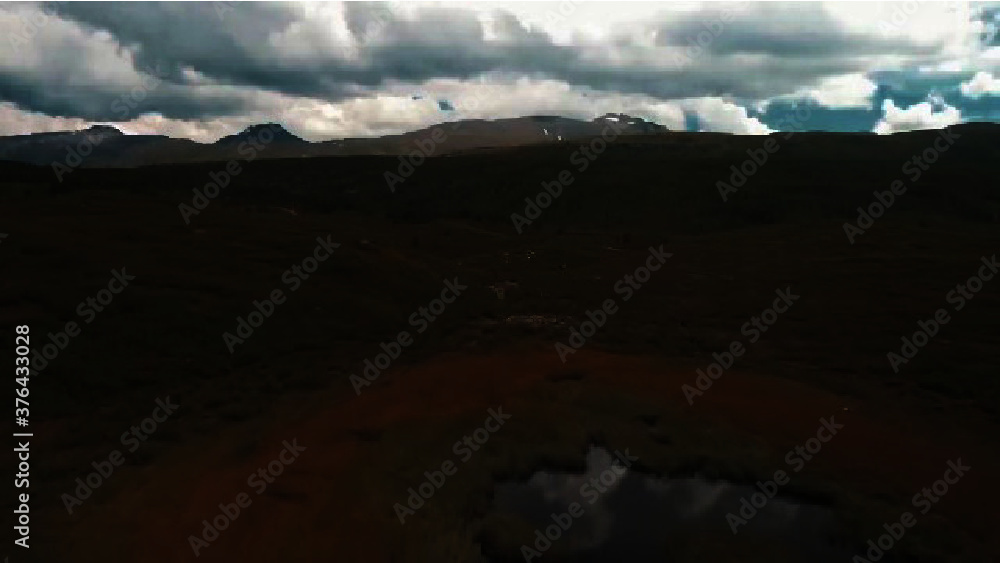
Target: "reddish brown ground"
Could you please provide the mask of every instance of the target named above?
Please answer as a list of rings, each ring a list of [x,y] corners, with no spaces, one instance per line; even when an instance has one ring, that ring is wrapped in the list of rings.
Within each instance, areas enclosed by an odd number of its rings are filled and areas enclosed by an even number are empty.
[[[470,416],[536,392],[551,374],[575,368],[586,372],[588,382],[626,391],[678,412],[730,428],[732,432],[784,451],[816,434],[819,418],[833,415],[845,427],[808,469],[862,495],[898,494],[905,499],[942,476],[948,459],[960,458],[973,469],[932,512],[977,537],[989,538],[1000,501],[1000,454],[984,440],[958,430],[971,422],[950,420],[947,411],[931,416],[912,406],[875,396],[869,399],[846,398],[798,383],[731,370],[691,406],[687,405],[679,386],[693,381],[694,366],[668,366],[661,360],[617,356],[594,351],[580,351],[564,367],[550,347],[489,356],[453,355],[384,376],[357,397],[350,393],[290,426],[275,422],[249,457],[216,447],[258,437],[237,435],[205,437],[200,448],[181,452],[138,477],[138,489],[93,508],[86,521],[91,534],[100,534],[91,525],[117,530],[116,539],[102,542],[112,560],[163,563],[195,560],[186,538],[200,531],[200,521],[216,514],[218,502],[228,502],[247,489],[246,476],[277,456],[282,440],[295,438],[308,450],[205,551],[199,561],[293,561],[289,553],[309,552],[339,561],[394,561],[392,536],[401,530],[380,498],[375,502],[365,484],[378,484],[368,463],[373,445],[359,440],[355,430],[411,427],[456,416]],[[991,544],[1000,554],[1000,541]]]

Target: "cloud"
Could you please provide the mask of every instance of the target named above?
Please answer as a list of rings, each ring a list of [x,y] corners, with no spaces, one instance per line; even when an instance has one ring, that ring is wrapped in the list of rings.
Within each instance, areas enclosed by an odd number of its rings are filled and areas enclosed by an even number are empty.
[[[724,132],[747,135],[764,135],[774,132],[755,117],[750,117],[745,108],[719,98],[700,98],[685,101],[682,105],[686,110],[694,113],[697,118],[702,131]]]
[[[0,135],[24,135],[33,133],[65,131],[86,129],[91,123],[78,118],[69,118],[53,117],[40,113],[22,111],[13,104],[8,102],[1,102],[0,107]]]
[[[38,6],[1,4],[0,9],[0,35],[8,35],[12,41],[0,42],[0,101],[10,102],[25,110],[63,117],[73,117],[96,121],[123,121],[144,113],[157,113],[177,118],[209,118],[213,116],[238,114],[244,110],[257,89],[241,89],[206,79],[196,82],[191,76],[202,76],[189,67],[178,77],[172,77],[172,70],[165,60],[147,62],[107,32],[88,28],[72,21],[50,16],[44,25],[31,27],[29,37],[23,23],[44,13]]]
[[[943,128],[961,122],[961,112],[957,108],[945,104],[939,111],[935,111],[934,106],[931,102],[922,102],[906,108],[897,107],[892,100],[886,99],[883,104],[884,115],[872,131],[879,134],[889,134],[914,130]]]
[[[860,72],[846,75],[823,78],[816,87],[799,90],[793,97],[804,99],[809,99],[824,107],[835,109],[856,108],[870,108],[872,104],[872,98],[879,86]]]
[[[886,4],[792,3],[585,3],[569,0],[561,3],[485,2],[462,4],[420,2],[274,3],[118,2],[0,3],[0,34],[18,40],[0,44],[0,99],[23,113],[96,122],[116,122],[140,130],[155,128],[204,140],[256,121],[281,121],[305,138],[383,134],[441,119],[442,112],[432,100],[448,100],[458,117],[499,118],[541,113],[590,118],[597,112],[632,112],[674,128],[684,128],[685,116],[696,116],[702,129],[756,134],[770,129],[745,109],[778,100],[808,100],[831,110],[879,107],[879,72],[912,69],[963,69],[961,80],[994,64],[970,39],[980,21],[943,3],[920,2],[902,19]],[[156,73],[162,81],[124,114],[115,107]],[[967,96],[993,85],[978,74],[960,88]],[[923,99],[928,90],[892,96],[901,104]],[[25,25],[45,10],[52,12],[43,25]],[[413,91],[425,91],[427,100],[412,100]],[[872,110],[866,130],[879,116]],[[484,102],[470,110],[477,96]]]
[[[783,2],[745,3],[742,9],[722,4],[665,20],[657,25],[658,43],[662,45],[685,46],[693,43],[704,44],[705,53],[717,55],[750,54],[792,59],[803,57],[846,60],[859,56],[896,52],[900,54],[923,55],[933,53],[938,43],[924,44],[903,36],[889,37],[877,32],[871,25],[857,25],[860,19],[850,17],[858,12],[855,6],[853,12],[831,11],[831,5],[818,2]]]
[[[858,27],[820,3],[751,3],[741,10],[711,5],[696,11],[663,10],[655,5],[624,10],[636,19],[611,26],[600,19],[578,22],[567,43],[557,43],[551,35],[523,21],[512,4],[505,8],[409,3],[406,10],[368,3],[324,4],[300,3],[240,3],[220,17],[211,3],[63,3],[56,7],[60,16],[86,28],[105,31],[134,56],[139,65],[165,63],[180,82],[181,68],[190,67],[219,82],[255,86],[290,94],[342,99],[393,80],[423,81],[438,78],[469,79],[488,72],[510,72],[544,76],[578,86],[663,97],[726,96],[762,98],[785,94],[824,77],[868,70],[869,57],[892,55],[896,60],[934,61],[945,40],[919,41],[908,36],[884,37],[872,26]],[[711,40],[681,69],[671,62],[675,55],[690,55],[690,42],[707,33]],[[611,5],[602,5],[604,13],[617,10]],[[645,39],[654,34],[653,45]]]
[[[684,130],[684,109],[680,101],[665,101],[650,96],[603,91],[577,86],[558,80],[525,77],[507,73],[492,73],[473,80],[435,79],[420,83],[419,90],[425,99],[447,100],[453,108],[448,118],[467,119],[495,119],[519,117],[527,115],[555,115],[586,120],[608,113],[624,113],[656,122],[676,130]],[[440,120],[440,113],[434,103],[428,103],[425,109],[411,114],[403,110],[402,115],[418,115],[430,125]],[[385,92],[400,96],[412,91],[413,86],[406,83],[392,83],[383,88]]]
[[[977,98],[983,96],[1000,95],[1000,79],[994,77],[991,72],[979,71],[967,82],[963,82],[960,86],[961,93],[968,97]]]

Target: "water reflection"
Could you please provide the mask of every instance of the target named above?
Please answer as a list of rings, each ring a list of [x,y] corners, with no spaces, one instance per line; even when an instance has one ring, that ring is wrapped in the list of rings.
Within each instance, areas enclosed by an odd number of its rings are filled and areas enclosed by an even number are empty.
[[[603,561],[656,562],[676,560],[674,554],[706,551],[694,543],[706,543],[713,554],[728,553],[724,544],[768,546],[767,551],[787,552],[788,561],[849,561],[852,554],[833,538],[836,522],[829,507],[804,502],[779,494],[770,500],[734,535],[725,515],[739,512],[742,499],[760,491],[755,487],[700,478],[659,479],[624,469],[622,459],[604,449],[593,447],[586,456],[586,470],[582,473],[537,472],[528,481],[503,483],[496,487],[494,508],[498,514],[512,515],[527,523],[531,529],[544,529],[553,524],[552,514],[564,514],[572,503],[579,503],[583,512],[539,560],[545,562],[571,560],[575,562]],[[748,553],[733,552],[723,560],[757,561]],[[531,546],[536,538],[518,533],[518,540]],[[511,561],[524,559],[518,552],[505,549]],[[493,557],[497,561],[509,559]]]

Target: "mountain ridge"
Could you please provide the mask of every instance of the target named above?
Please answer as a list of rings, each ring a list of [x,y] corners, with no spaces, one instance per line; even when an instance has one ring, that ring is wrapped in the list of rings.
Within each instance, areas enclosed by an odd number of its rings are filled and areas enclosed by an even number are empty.
[[[579,142],[612,135],[672,144],[679,139],[689,139],[692,147],[716,139],[751,137],[724,133],[673,131],[662,125],[623,113],[607,113],[588,121],[551,115],[534,115],[512,118],[490,119],[468,119],[441,123],[403,133],[373,137],[351,137],[312,142],[296,136],[278,123],[255,124],[210,143],[158,135],[129,135],[111,125],[97,124],[82,130],[38,133],[0,137],[0,160],[45,166],[59,164],[86,167],[136,167],[150,165],[233,160],[288,158],[371,155],[375,156],[420,154],[424,156],[439,156],[525,146]],[[1000,131],[999,124],[973,122],[950,126],[944,129],[980,134]],[[813,136],[820,135],[832,139],[871,139],[888,136],[871,133],[839,133],[802,131],[795,135]],[[787,132],[774,132],[771,136],[790,137]],[[925,130],[902,133],[918,134]]]

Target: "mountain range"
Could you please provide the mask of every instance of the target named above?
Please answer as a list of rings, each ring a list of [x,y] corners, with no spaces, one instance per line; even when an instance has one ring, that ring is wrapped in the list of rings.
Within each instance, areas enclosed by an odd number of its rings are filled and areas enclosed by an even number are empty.
[[[147,165],[246,159],[252,149],[255,158],[287,158],[359,155],[399,155],[418,150],[427,155],[442,155],[484,149],[587,140],[599,136],[611,126],[615,133],[625,135],[654,135],[668,132],[667,127],[623,114],[607,114],[589,121],[552,116],[533,116],[494,120],[465,120],[445,123],[402,134],[368,138],[349,138],[319,142],[308,142],[285,130],[281,125],[272,123],[251,126],[237,134],[226,136],[213,143],[204,143],[158,135],[127,135],[112,126],[96,125],[84,130],[0,137],[0,160],[47,166],[57,162],[72,167],[130,167]]]

